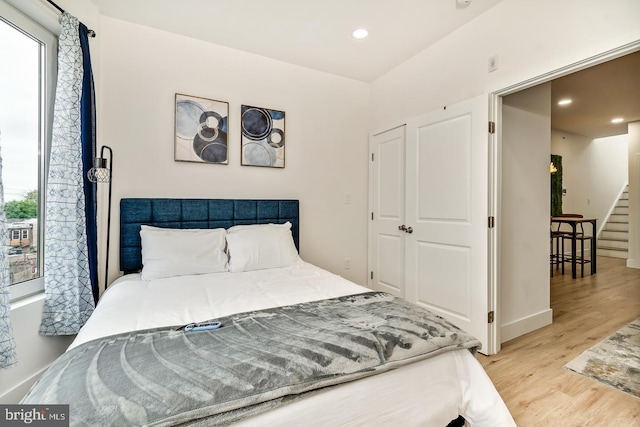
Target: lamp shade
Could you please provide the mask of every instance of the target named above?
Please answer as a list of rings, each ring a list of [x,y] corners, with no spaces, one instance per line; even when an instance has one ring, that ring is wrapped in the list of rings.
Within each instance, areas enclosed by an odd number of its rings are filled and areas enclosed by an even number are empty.
[[[94,159],[94,165],[87,173],[87,177],[89,181],[97,183],[106,183],[110,182],[111,176],[110,171],[107,166],[107,159],[102,157],[98,157]]]

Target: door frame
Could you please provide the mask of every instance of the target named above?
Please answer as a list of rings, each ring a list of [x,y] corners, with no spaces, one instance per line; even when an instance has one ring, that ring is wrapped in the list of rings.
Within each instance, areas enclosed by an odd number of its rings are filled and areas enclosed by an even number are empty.
[[[640,40],[629,43],[524,81],[489,92],[489,121],[495,123],[496,133],[490,136],[489,145],[489,215],[496,218],[496,224],[495,231],[489,233],[488,263],[489,283],[489,299],[493,302],[495,309],[494,333],[489,335],[494,337],[495,341],[490,343],[490,354],[499,353],[501,346],[500,305],[500,290],[503,283],[500,283],[501,257],[500,237],[501,233],[502,185],[502,170],[501,166],[502,158],[502,97],[545,83],[572,73],[586,69],[640,50]]]

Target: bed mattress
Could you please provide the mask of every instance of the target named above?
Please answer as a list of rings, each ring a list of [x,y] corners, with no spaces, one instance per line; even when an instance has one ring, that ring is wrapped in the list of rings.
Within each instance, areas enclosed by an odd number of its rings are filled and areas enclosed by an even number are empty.
[[[457,350],[404,366],[391,371],[320,390],[307,397],[270,411],[240,421],[237,425],[249,427],[266,425],[353,426],[401,425],[406,426],[444,426],[462,414],[470,426],[511,426],[515,424],[505,405],[481,365],[468,350]],[[132,331],[167,326],[183,325],[243,312],[362,293],[370,290],[308,263],[302,262],[289,267],[238,273],[220,273],[175,277],[144,281],[138,274],[126,275],[116,281],[103,295],[94,313],[75,339],[70,348],[101,337]]]

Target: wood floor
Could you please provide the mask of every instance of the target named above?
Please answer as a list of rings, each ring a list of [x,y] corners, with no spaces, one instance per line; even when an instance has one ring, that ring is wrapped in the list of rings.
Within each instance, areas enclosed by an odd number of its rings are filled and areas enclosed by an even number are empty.
[[[566,363],[584,351],[640,316],[640,269],[626,268],[626,260],[598,256],[598,271],[596,275],[572,280],[570,270],[563,275],[555,272],[551,280],[551,307],[553,311],[553,324],[502,344],[502,350],[498,355],[488,356],[478,355],[479,359],[507,405],[519,427],[538,426],[621,426],[625,427],[640,426],[640,399],[634,397],[563,368]]]

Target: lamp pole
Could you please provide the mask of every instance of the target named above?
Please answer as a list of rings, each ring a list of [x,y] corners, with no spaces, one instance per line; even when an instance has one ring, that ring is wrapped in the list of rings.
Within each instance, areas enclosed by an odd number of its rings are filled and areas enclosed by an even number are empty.
[[[108,209],[107,224],[106,245],[105,268],[105,274],[104,285],[106,290],[108,282],[109,251],[110,247],[110,234],[111,212],[112,186],[112,150],[109,146],[103,145],[100,151],[100,157],[96,157],[94,160],[94,167],[90,169],[87,175],[90,181],[96,183],[109,183],[108,200]],[[105,157],[105,150],[108,150],[109,154],[108,158]]]
[[[110,238],[111,209],[112,193],[112,181],[113,177],[112,168],[112,148],[103,145],[101,149],[101,157],[104,158],[104,150],[108,148],[109,154],[109,162],[108,166],[109,174],[109,178],[108,182],[109,186],[108,197],[108,205],[107,228],[107,234],[105,262],[105,282],[104,280],[105,291],[108,284],[108,272],[109,260]]]

